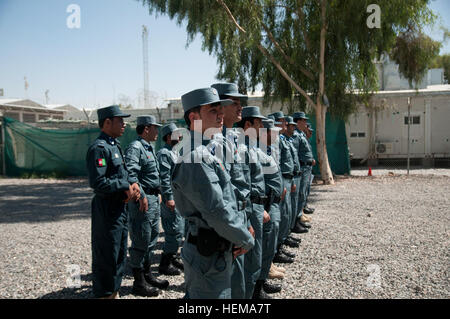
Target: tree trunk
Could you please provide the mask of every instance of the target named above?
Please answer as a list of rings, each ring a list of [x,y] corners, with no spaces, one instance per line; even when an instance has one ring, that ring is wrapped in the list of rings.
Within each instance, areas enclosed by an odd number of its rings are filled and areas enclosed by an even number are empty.
[[[329,163],[326,145],[325,132],[326,115],[327,107],[326,105],[322,105],[322,99],[325,89],[325,54],[326,32],[327,27],[326,20],[326,0],[322,0],[321,5],[321,10],[322,22],[320,38],[320,62],[319,85],[319,91],[317,96],[316,109],[316,121],[317,125],[316,138],[317,152],[321,177],[325,185],[326,184],[335,184]]]
[[[326,106],[323,106],[320,100],[320,97],[318,97],[316,107],[316,147],[318,159],[318,163],[322,180],[324,184],[334,184],[334,181],[331,169],[329,163],[327,150],[326,146],[325,131],[326,110]]]

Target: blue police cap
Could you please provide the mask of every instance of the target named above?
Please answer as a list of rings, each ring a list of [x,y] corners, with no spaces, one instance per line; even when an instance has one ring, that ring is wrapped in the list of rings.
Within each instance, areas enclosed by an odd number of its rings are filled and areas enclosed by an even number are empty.
[[[242,118],[256,118],[265,119],[267,118],[260,113],[260,108],[257,106],[247,106],[242,109]]]
[[[286,120],[286,124],[291,125],[289,124],[293,125],[297,125],[296,124],[293,119],[293,117],[289,116],[285,116],[284,119]]]
[[[281,128],[275,126],[275,121],[272,119],[264,119],[266,120],[262,120],[262,121],[264,128],[274,130],[281,130]]]
[[[271,114],[269,114],[273,116],[276,121],[278,121],[280,119],[284,118],[284,113],[281,111],[276,112]]]
[[[146,126],[150,125],[154,125],[159,127],[163,126],[161,124],[157,123],[156,118],[152,115],[143,115],[137,117],[137,125],[144,125]]]
[[[123,113],[119,106],[117,105],[113,105],[107,107],[101,108],[97,110],[98,119],[99,121],[103,120],[107,118],[120,117],[129,117],[132,115]]]
[[[307,119],[305,120],[309,119],[305,114],[304,112],[295,112],[292,117],[293,117],[293,120],[296,121],[299,119]]]
[[[275,119],[274,115],[270,114],[272,115],[268,115],[267,118],[268,119],[269,119],[273,120],[274,124],[275,125],[279,125],[283,123],[281,122],[275,121]]]
[[[161,137],[165,137],[166,135],[170,134],[176,130],[178,129],[175,123],[169,123],[165,125],[161,128],[160,134],[161,132]]]
[[[220,96],[225,96],[236,97],[244,99],[248,99],[248,96],[239,93],[238,91],[238,87],[236,84],[232,83],[218,83],[211,85],[211,87],[216,89],[218,92]]]
[[[234,101],[226,99],[221,100],[219,96],[218,91],[214,88],[203,88],[194,90],[189,92],[185,94],[181,97],[183,108],[185,113],[195,107],[220,102],[222,106],[230,105]]]

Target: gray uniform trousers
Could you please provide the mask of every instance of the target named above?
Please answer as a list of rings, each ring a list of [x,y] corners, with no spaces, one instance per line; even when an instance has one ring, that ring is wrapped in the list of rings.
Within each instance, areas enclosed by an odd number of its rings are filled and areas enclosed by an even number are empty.
[[[127,214],[124,203],[120,199],[106,200],[96,195],[92,201],[92,224],[91,228],[92,258],[93,288],[95,297],[101,297],[109,295],[119,290],[125,270],[126,264],[126,252],[128,235],[127,220]]]
[[[272,203],[269,214],[270,216],[270,221],[264,224],[263,225],[262,255],[262,260],[261,271],[260,275],[259,280],[264,280],[268,279],[268,276],[272,262],[276,252],[277,248],[279,230],[280,218],[280,211],[279,204]]]
[[[159,224],[160,212],[159,197],[156,195],[146,195],[148,201],[149,207],[146,212],[139,212],[139,202],[128,202],[129,220],[129,231],[132,244],[129,249],[130,257],[130,266],[133,268],[141,268],[147,265],[150,265],[154,250],[156,246],[159,234]]]
[[[177,209],[173,211],[166,206],[164,202],[160,203],[161,215],[161,224],[164,231],[165,239],[163,247],[163,253],[168,254],[175,254],[178,252],[178,248],[182,246],[183,237],[185,233],[185,219],[181,217]]]
[[[302,166],[301,171],[302,169],[302,173],[300,181],[299,202],[298,217],[301,217],[303,213],[303,208],[305,207],[307,199],[308,193],[308,189],[310,184],[310,180],[312,172],[312,166],[309,166],[305,165],[307,166]]]
[[[256,204],[252,204],[253,209],[249,219],[255,233],[255,244],[253,248],[244,255],[245,257],[244,265],[245,273],[245,299],[252,299],[254,289],[256,282],[259,278],[261,270],[262,256],[263,223],[264,207],[263,205]]]
[[[291,210],[292,212],[291,203],[291,191],[290,193],[292,183],[292,179],[288,178],[282,177],[282,189],[286,188],[287,191],[284,200],[280,202],[280,222],[278,240],[278,244],[282,244],[288,236],[290,232]]]
[[[245,261],[245,254],[242,255],[238,256],[233,260],[232,268],[231,289],[231,299],[245,299],[245,271],[244,267]],[[244,222],[248,224],[247,217],[245,209],[239,211],[244,217],[246,221]],[[251,205],[250,200],[247,200],[246,206]]]
[[[222,254],[215,252],[212,256],[206,257],[199,254],[195,245],[194,245],[185,240],[181,254],[184,263],[184,267],[186,294],[185,299],[231,299],[231,276],[233,259],[231,249]]]
[[[293,184],[295,184],[296,188],[295,192],[291,193],[291,203],[292,201],[291,208],[291,212],[290,229],[293,229],[298,216],[298,212],[300,208],[299,201],[300,186],[301,176],[295,176],[293,179]]]

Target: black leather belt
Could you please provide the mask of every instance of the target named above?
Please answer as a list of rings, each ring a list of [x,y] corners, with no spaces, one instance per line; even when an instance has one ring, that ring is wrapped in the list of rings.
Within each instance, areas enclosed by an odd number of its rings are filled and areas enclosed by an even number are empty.
[[[231,246],[231,242],[220,236],[212,229],[204,229],[200,228],[198,236],[194,236],[189,233],[187,241],[197,247],[197,251],[203,256],[211,256],[214,252],[223,253],[229,250]]]
[[[244,201],[238,201],[237,205],[238,211],[240,211],[245,210],[246,206],[246,200]]]
[[[312,166],[312,161],[308,162],[306,162],[300,161],[301,166]]]
[[[160,189],[156,188],[144,188],[144,191],[146,195],[154,195],[156,196],[160,194]]]
[[[283,177],[287,179],[292,179],[293,177],[293,175],[291,174],[282,174]]]
[[[300,172],[296,174],[294,174],[294,177],[298,177],[302,175],[302,173]]]
[[[267,196],[251,196],[250,199],[252,203],[261,205],[265,205],[267,201]]]

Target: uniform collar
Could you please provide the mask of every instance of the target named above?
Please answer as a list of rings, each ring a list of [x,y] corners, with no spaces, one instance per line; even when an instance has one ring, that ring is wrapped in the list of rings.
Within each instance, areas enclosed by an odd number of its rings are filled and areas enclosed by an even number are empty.
[[[120,141],[117,139],[110,136],[104,132],[101,132],[100,137],[105,140],[108,144],[113,145],[120,145]]]
[[[142,144],[146,150],[151,149],[152,149],[152,148],[151,144],[146,141],[145,139],[140,136],[139,135],[138,139]]]
[[[165,143],[163,147],[164,148],[168,149],[170,151],[174,148],[170,145],[166,143]]]

